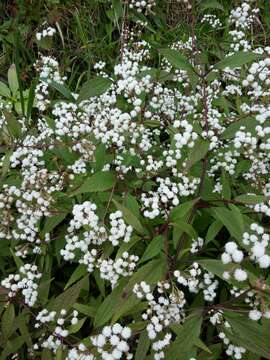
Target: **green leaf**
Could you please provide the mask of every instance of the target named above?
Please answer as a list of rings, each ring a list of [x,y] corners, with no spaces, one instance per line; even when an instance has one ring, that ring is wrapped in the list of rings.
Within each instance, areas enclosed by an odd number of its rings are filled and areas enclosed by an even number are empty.
[[[70,196],[76,195],[89,192],[100,192],[105,191],[110,189],[114,186],[116,181],[116,177],[114,173],[113,172],[105,171],[101,171],[91,176],[76,190],[71,192]]]
[[[68,214],[69,213],[61,213],[63,214],[59,214],[48,217],[47,218],[45,222],[44,226],[42,230],[42,234],[43,236],[47,233],[48,233],[52,232],[54,228],[58,225],[65,219]]]
[[[118,210],[119,210],[122,212],[124,220],[135,229],[138,233],[143,234],[147,233],[146,232],[146,229],[144,228],[143,227],[139,220],[130,210],[119,203],[115,200],[113,198],[113,201]]]
[[[157,235],[159,236],[154,237],[147,247],[139,263],[145,262],[146,261],[152,258],[161,253],[164,241],[164,236],[162,235]]]
[[[210,143],[207,141],[203,139],[199,139],[195,144],[193,148],[189,152],[188,157],[186,163],[186,169],[188,170],[196,163],[205,157],[209,149]]]
[[[54,299],[52,299],[48,306],[48,310],[53,310],[57,312],[61,310],[61,309],[65,309],[67,310],[71,308],[78,298],[83,287],[84,288],[87,284],[88,286],[88,276],[85,276],[84,278],[62,293]]]
[[[78,101],[86,100],[94,96],[98,96],[104,93],[111,86],[112,82],[108,78],[100,77],[96,77],[84,83],[80,91]]]
[[[177,219],[177,222],[173,223],[170,224],[173,225],[174,229],[173,230],[173,241],[175,248],[176,248],[179,239],[182,234],[182,233],[186,233],[191,239],[196,239],[198,236],[196,232],[192,226],[186,222],[179,219]]]
[[[71,325],[68,329],[68,333],[71,334],[77,333],[81,328],[84,324],[87,318],[85,318],[87,317],[83,318],[79,320],[78,320],[77,324]]]
[[[250,194],[244,195],[245,194],[235,197],[235,199],[233,200],[241,202],[244,204],[251,204],[249,205],[255,204],[262,203],[266,201],[266,197],[262,195],[256,195]]]
[[[16,68],[15,64],[12,64],[9,69],[8,72],[8,81],[9,87],[13,95],[16,94],[19,88],[18,78],[17,75]]]
[[[7,127],[11,136],[15,138],[20,138],[21,134],[21,126],[20,124],[14,115],[6,111],[3,111],[7,123]]]
[[[15,338],[6,342],[5,345],[4,349],[1,353],[0,360],[2,360],[6,359],[9,355],[13,355],[21,348],[24,343],[24,340],[23,336],[19,336]]]
[[[246,131],[254,131],[255,127],[256,127],[257,123],[256,119],[253,117],[247,117],[233,122],[228,125],[222,133],[221,136],[222,139],[230,139],[235,137],[235,134],[242,126],[245,127]]]
[[[13,304],[9,304],[2,316],[1,323],[1,330],[3,335],[7,340],[12,333],[14,325],[15,317],[15,313],[14,306]]]
[[[267,359],[270,359],[270,351],[269,332],[268,328],[258,324],[257,322],[250,320],[247,316],[243,315],[236,314],[232,314],[228,312],[224,312],[224,318],[231,324],[233,334],[230,336],[232,341],[237,344],[244,347],[253,353],[261,356]],[[225,333],[229,336],[230,332],[229,331]]]
[[[82,277],[86,275],[87,273],[87,269],[85,265],[81,264],[77,266],[77,267],[72,274],[65,286],[64,289],[65,290],[71,286],[74,283]]]
[[[26,112],[28,121],[31,118],[33,106],[35,98],[35,91],[37,83],[37,79],[34,79],[32,83],[30,89],[28,97],[27,108],[27,112]]]
[[[213,208],[212,211],[216,219],[217,219],[222,222],[225,227],[227,228],[231,235],[232,236],[238,240],[241,241],[243,232],[244,230],[243,220],[241,214],[234,209],[234,211],[224,208],[218,207],[220,208]]]
[[[146,330],[144,330],[140,335],[138,343],[136,347],[135,360],[141,360],[145,359],[147,353],[150,346],[150,340],[149,338]]]
[[[221,4],[216,0],[202,0],[200,5],[202,10],[211,9],[225,10],[224,9],[224,8],[222,4]]]
[[[216,64],[215,63],[214,68],[219,69],[223,69],[227,67],[231,68],[232,69],[236,67],[240,67],[252,61],[257,59],[260,55],[250,52],[239,51],[232,55],[225,58]]]
[[[109,296],[107,296],[103,302],[97,310],[97,311],[94,322],[94,326],[97,327],[102,326],[111,319],[115,312],[118,307],[121,300],[121,296],[125,285],[125,279],[121,279],[123,280],[118,282],[118,286],[113,290]]]
[[[0,96],[6,97],[10,97],[11,95],[9,88],[4,82],[0,81]]]
[[[225,172],[226,171],[222,171],[221,179],[222,191],[222,195],[224,199],[229,200],[231,199],[231,191],[230,182],[228,181],[228,177]]]
[[[170,212],[169,218],[173,221],[175,221],[180,218],[184,218],[191,210],[196,203],[198,202],[199,198],[196,198],[196,199],[186,202],[177,206],[173,208]]]
[[[65,97],[67,99],[73,102],[75,99],[69,89],[62,84],[58,83],[53,80],[48,81],[47,79],[41,79],[46,82],[52,87]]]
[[[212,241],[216,236],[219,232],[223,226],[223,224],[220,220],[216,220],[209,226],[205,239],[205,245]]]
[[[199,338],[201,329],[202,319],[201,315],[193,315],[186,319],[184,323],[177,332],[177,336],[175,340],[165,352],[165,360],[175,360],[175,354],[181,354],[181,360],[190,360],[192,350]]]
[[[165,49],[160,49],[160,52],[170,63],[172,65],[176,68],[181,70],[190,71],[194,72],[194,69],[191,64],[190,64],[186,58],[186,57],[176,50],[167,48]]]
[[[82,305],[84,304],[75,303],[73,306],[74,309],[85,315],[86,315],[91,318],[95,318],[97,310],[96,306]]]

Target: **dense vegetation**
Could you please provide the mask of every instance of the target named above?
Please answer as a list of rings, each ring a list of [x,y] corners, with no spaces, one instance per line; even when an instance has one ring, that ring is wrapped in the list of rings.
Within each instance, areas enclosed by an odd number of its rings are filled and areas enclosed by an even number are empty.
[[[183,0],[3,0],[0,5],[0,267],[1,271],[0,304],[0,359],[139,360],[270,359],[270,180],[270,45],[269,41],[270,15],[269,1]]]

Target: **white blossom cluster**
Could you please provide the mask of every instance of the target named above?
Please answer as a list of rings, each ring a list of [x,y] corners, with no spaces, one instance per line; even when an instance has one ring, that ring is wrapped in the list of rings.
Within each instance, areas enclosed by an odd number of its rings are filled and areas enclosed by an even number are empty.
[[[58,315],[55,311],[49,311],[45,308],[38,313],[35,319],[36,321],[34,327],[38,329],[42,327],[45,331],[34,345],[34,350],[38,350],[40,348],[46,348],[51,350],[56,354],[57,349],[62,346],[64,339],[70,334],[67,328],[71,325],[76,325],[78,322],[78,311],[74,310],[71,314],[68,314],[66,309],[61,309]],[[50,334],[47,333],[49,329]]]
[[[219,282],[215,279],[213,274],[202,270],[198,263],[194,262],[188,271],[184,272],[177,270],[174,271],[174,275],[178,283],[184,287],[186,287],[190,293],[198,293],[202,288],[205,301],[209,301],[210,302],[214,300],[216,296],[216,291],[218,287]]]
[[[140,13],[144,11],[148,12],[152,10],[156,5],[156,0],[131,0],[129,3],[129,8],[131,9],[135,9],[136,11]]]
[[[56,29],[50,26],[48,27],[41,32],[37,32],[36,34],[36,38],[39,42],[42,38],[50,37],[54,37],[52,36],[56,33]]]
[[[169,282],[158,282],[157,287],[158,298],[155,297],[150,287],[146,282],[143,281],[138,284],[135,284],[133,290],[134,294],[140,299],[145,299],[148,303],[148,309],[142,315],[143,320],[150,320],[150,323],[146,327],[149,339],[155,339],[159,333],[165,329],[172,323],[181,323],[184,319],[184,313],[183,308],[186,302],[183,292],[178,290],[170,292],[171,286]]]
[[[19,273],[15,274],[10,274],[8,277],[1,281],[1,285],[5,288],[9,290],[8,297],[13,298],[19,293],[21,293],[24,299],[24,303],[30,307],[34,306],[37,300],[38,294],[38,286],[37,281],[41,278],[42,274],[38,272],[37,265],[25,264],[19,268]]]
[[[206,14],[202,16],[201,23],[204,23],[208,24],[214,29],[220,28],[222,25],[222,24],[220,20],[216,15],[212,14]]]
[[[92,336],[91,339],[93,345],[97,350],[100,355],[102,360],[119,360],[123,357],[128,360],[133,358],[133,355],[129,351],[130,349],[127,341],[132,335],[130,327],[123,327],[120,323],[116,323],[111,326],[105,326],[100,334],[95,336]]]

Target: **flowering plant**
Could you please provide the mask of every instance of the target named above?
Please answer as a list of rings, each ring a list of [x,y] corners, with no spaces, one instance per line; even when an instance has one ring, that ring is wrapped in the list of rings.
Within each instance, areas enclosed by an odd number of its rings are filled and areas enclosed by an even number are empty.
[[[219,18],[223,5],[217,1],[199,2],[199,10],[189,1],[180,2],[188,16],[188,27],[179,40],[163,46],[148,35],[149,23],[157,5],[154,0],[136,1],[109,1],[122,23],[119,57],[112,70],[102,61],[95,63],[93,77],[75,90],[67,85],[68,77],[60,70],[61,59],[52,57],[44,44],[35,65],[36,80],[24,96],[17,66],[12,65],[8,72],[8,83],[1,82],[0,93],[1,126],[0,239],[3,253],[1,291],[1,360],[16,354],[19,359],[136,359],[219,359],[225,356],[236,359],[270,358],[270,346],[267,338],[270,324],[270,285],[269,281],[270,251],[269,217],[270,213],[270,106],[270,47],[257,41],[255,35],[256,25],[261,24],[260,9],[252,2],[244,1]],[[220,48],[215,50],[206,45],[203,28],[214,38],[225,40]],[[58,34],[51,26],[36,33],[37,44]],[[20,98],[20,106],[14,104],[14,98]]]

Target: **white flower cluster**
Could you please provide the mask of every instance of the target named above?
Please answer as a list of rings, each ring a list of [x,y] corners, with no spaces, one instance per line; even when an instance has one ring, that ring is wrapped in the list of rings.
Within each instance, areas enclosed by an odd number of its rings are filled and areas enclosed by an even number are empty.
[[[172,336],[170,333],[167,333],[162,340],[159,340],[157,341],[152,344],[152,348],[155,353],[154,354],[154,360],[160,360],[165,358],[164,350],[163,352],[162,350],[170,344]]]
[[[31,307],[34,306],[37,300],[38,294],[38,290],[37,292],[38,285],[36,281],[41,278],[42,274],[37,271],[38,270],[36,265],[26,264],[21,266],[18,274],[10,274],[8,277],[1,281],[1,285],[9,290],[8,296],[11,298],[16,296],[20,291],[24,298],[24,303]]]
[[[48,37],[46,36],[50,37],[54,37],[52,36],[56,33],[56,29],[50,26],[48,27],[41,32],[37,32],[36,34],[36,38],[39,42],[42,38]]]
[[[212,14],[206,14],[202,17],[201,22],[201,23],[205,23],[208,24],[214,29],[220,28],[222,25],[221,21],[219,19],[216,15]]]
[[[179,182],[173,182],[168,176],[164,179],[159,177],[155,180],[159,185],[156,191],[150,191],[147,193],[143,193],[141,197],[144,213],[143,211],[144,216],[148,218],[153,219],[161,213],[165,217],[170,210],[170,209],[180,204],[179,197],[182,196],[187,196],[195,193],[199,183],[199,179],[195,178],[189,178],[179,173],[174,174],[179,178]]]
[[[112,288],[114,288],[119,280],[120,276],[124,277],[132,275],[135,269],[137,261],[139,260],[139,257],[135,255],[131,255],[130,256],[128,252],[124,252],[121,257],[117,258],[116,260],[108,259],[98,259],[97,265],[96,265],[99,269],[101,278],[110,281]]]
[[[133,355],[129,351],[129,346],[127,341],[132,335],[130,327],[123,327],[120,323],[116,323],[111,326],[105,326],[102,331],[101,334],[91,337],[92,345],[97,348],[97,350],[100,355],[102,360],[119,360],[123,358],[123,355],[126,360],[132,359]]]
[[[203,239],[200,237],[196,238],[198,239],[193,239],[191,246],[190,252],[192,253],[196,253],[200,251],[204,244],[204,239]]]
[[[131,0],[129,3],[129,8],[131,9],[135,9],[136,11],[140,13],[146,10],[146,12],[148,12],[152,10],[156,5],[156,0]]]
[[[188,271],[184,272],[180,272],[179,270],[174,270],[174,275],[178,283],[183,286],[188,288],[189,293],[198,293],[202,288],[205,301],[209,301],[210,302],[214,300],[216,296],[216,292],[218,285],[218,280],[214,279],[214,275],[209,272],[203,272],[198,263],[194,262]]]
[[[35,67],[39,75],[40,80],[36,87],[35,96],[37,101],[36,105],[39,111],[43,112],[50,106],[49,89],[49,82],[52,80],[60,84],[63,84],[66,78],[61,76],[59,70],[59,65],[56,59],[52,57],[48,56],[42,56],[40,60],[36,62]]]
[[[120,245],[119,244],[119,239],[123,238],[123,242],[129,243],[132,234],[133,228],[129,225],[127,226],[124,221],[122,212],[118,210],[114,213],[111,213],[109,217],[110,219],[110,223],[111,227],[110,232],[108,239],[112,244],[114,246]]]
[[[67,329],[70,325],[74,325],[78,323],[78,311],[74,310],[68,317],[66,309],[61,309],[58,318],[55,311],[49,311],[46,309],[42,309],[36,317],[36,322],[34,327],[38,329],[43,327],[46,329],[42,335],[39,339],[39,343],[34,344],[34,349],[38,351],[39,347],[43,348],[47,348],[51,350],[55,353],[59,347],[63,345],[63,340],[69,335],[69,331]],[[49,326],[53,329],[48,337],[47,333],[48,330]]]
[[[218,335],[219,337],[227,347],[226,351],[226,355],[231,356],[235,359],[242,359],[242,355],[246,352],[246,349],[244,347],[231,344],[229,338],[227,337],[226,336],[224,332],[220,332]]]
[[[159,295],[156,300],[155,297],[149,286],[146,282],[143,281],[139,284],[135,284],[133,290],[136,296],[140,299],[146,299],[148,303],[148,309],[142,315],[143,320],[150,320],[150,323],[146,327],[149,339],[155,339],[159,333],[169,326],[172,323],[180,323],[182,320],[183,322],[184,314],[183,308],[186,302],[183,292],[178,290],[170,292],[171,293],[167,294],[171,288],[170,282],[159,282],[157,285],[157,292]]]

